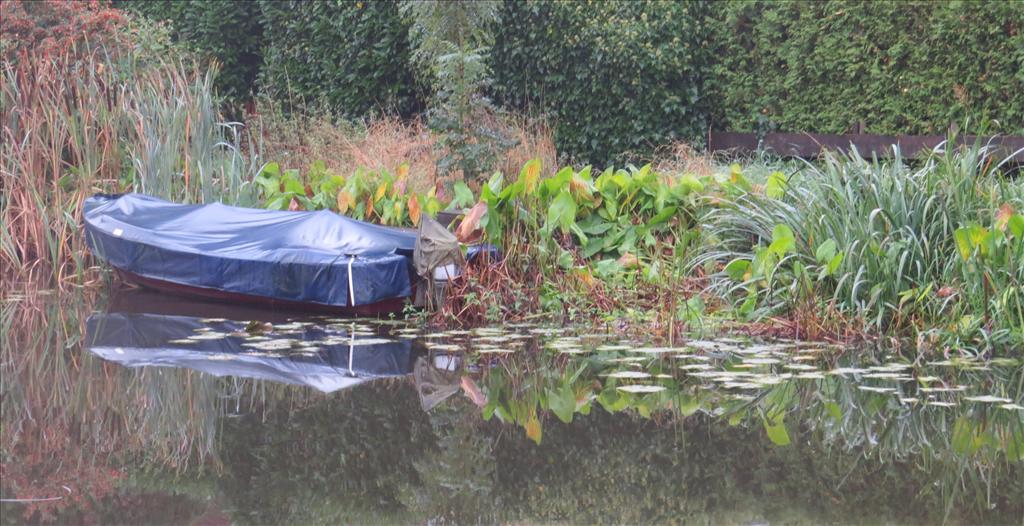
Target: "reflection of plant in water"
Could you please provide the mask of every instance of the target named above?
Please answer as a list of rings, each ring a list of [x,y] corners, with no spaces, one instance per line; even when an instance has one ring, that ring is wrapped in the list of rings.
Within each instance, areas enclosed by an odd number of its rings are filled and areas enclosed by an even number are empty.
[[[497,466],[494,459],[494,437],[483,429],[480,421],[467,401],[461,397],[455,397],[429,412],[429,418],[434,434],[434,444],[413,462],[418,476],[416,483],[403,485],[402,503],[418,517],[458,524],[490,522],[493,512],[493,504],[498,495],[494,490],[497,474]]]
[[[287,386],[258,384],[252,381],[213,378],[186,370],[130,370],[106,363],[81,350],[86,315],[92,310],[97,298],[86,295],[70,295],[55,299],[27,289],[22,299],[10,297],[0,305],[0,369],[2,376],[2,408],[4,420],[0,432],[0,455],[4,498],[30,499],[62,497],[58,500],[27,503],[23,508],[24,519],[90,520],[100,508],[128,498],[117,491],[125,475],[124,465],[136,462],[178,471],[217,466],[219,446],[216,435],[220,418],[235,410],[255,410],[283,399]],[[296,406],[304,403],[299,396],[287,401]]]
[[[941,377],[917,376],[923,381],[901,384],[894,388],[869,385],[872,380],[845,375],[814,375],[806,379],[778,379],[737,395],[738,391],[693,375],[680,374],[671,359],[641,356],[638,361],[611,353],[569,357],[547,353],[526,360],[540,365],[533,370],[519,363],[524,357],[513,356],[491,370],[483,382],[489,398],[482,415],[522,426],[527,437],[540,444],[543,424],[551,421],[547,414],[567,424],[600,405],[603,413],[627,412],[656,421],[678,421],[688,426],[693,418],[703,421],[727,421],[730,426],[742,425],[744,434],[763,434],[760,443],[794,447],[809,444],[849,470],[871,470],[878,466],[895,465],[929,482],[916,487],[915,498],[943,503],[947,515],[956,503],[973,504],[978,511],[997,505],[1004,509],[1015,506],[988,492],[994,483],[1015,485],[1008,479],[1020,470],[1024,448],[1024,424],[1020,410],[962,399],[955,407],[922,405],[936,385],[977,385],[1020,403],[1022,370],[1016,366],[964,372],[949,370]],[[739,360],[725,359],[719,379],[742,375],[749,370],[736,368]],[[629,360],[644,367],[622,370],[617,360]],[[636,378],[647,379],[638,392],[630,392]],[[542,433],[565,429],[554,422]]]
[[[372,518],[386,516],[392,521],[408,522],[399,505],[400,488],[419,477],[413,463],[431,445],[431,432],[413,391],[398,380],[374,383],[374,388],[358,388],[339,392],[309,408],[295,411],[274,411],[261,415],[249,415],[225,422],[222,449],[228,474],[225,490],[237,511],[234,520],[261,524],[356,523],[374,522]]]

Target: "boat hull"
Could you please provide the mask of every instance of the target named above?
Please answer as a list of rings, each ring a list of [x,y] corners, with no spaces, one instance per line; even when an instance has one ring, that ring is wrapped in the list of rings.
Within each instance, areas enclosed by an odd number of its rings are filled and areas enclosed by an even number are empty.
[[[308,302],[285,300],[188,285],[146,277],[121,269],[115,268],[116,275],[125,283],[177,296],[203,298],[222,302],[259,307],[356,316],[379,316],[402,312],[411,298],[391,298],[369,304],[356,306],[347,306],[327,305]]]

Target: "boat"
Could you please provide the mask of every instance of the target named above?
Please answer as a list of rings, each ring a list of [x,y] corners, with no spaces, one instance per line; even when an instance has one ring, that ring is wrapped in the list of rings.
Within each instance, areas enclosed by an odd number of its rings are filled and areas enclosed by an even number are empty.
[[[330,211],[278,211],[238,207],[215,203],[197,205],[177,204],[142,194],[96,195],[85,200],[84,223],[87,246],[94,255],[111,265],[123,281],[166,292],[235,302],[327,311],[359,315],[378,315],[400,312],[414,296],[415,289],[427,279],[446,279],[458,274],[463,259],[455,235],[425,215],[418,230],[387,227],[359,221]],[[466,259],[471,259],[482,253],[495,253],[493,247],[471,246]]]

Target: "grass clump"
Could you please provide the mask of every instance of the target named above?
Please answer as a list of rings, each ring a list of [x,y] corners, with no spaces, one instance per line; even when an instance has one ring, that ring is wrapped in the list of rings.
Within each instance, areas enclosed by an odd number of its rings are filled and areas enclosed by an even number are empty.
[[[708,250],[694,260],[701,265],[712,261],[726,265],[714,276],[713,291],[734,301],[740,317],[756,318],[774,314],[801,315],[818,329],[849,323],[866,332],[916,337],[920,341],[976,349],[1020,344],[1024,339],[1024,233],[1017,229],[1024,206],[1024,183],[1007,178],[985,147],[979,145],[972,148],[942,151],[914,165],[897,156],[890,160],[866,159],[854,152],[847,156],[830,155],[790,176],[779,172],[770,176],[763,192],[747,191],[728,198],[702,216]]]

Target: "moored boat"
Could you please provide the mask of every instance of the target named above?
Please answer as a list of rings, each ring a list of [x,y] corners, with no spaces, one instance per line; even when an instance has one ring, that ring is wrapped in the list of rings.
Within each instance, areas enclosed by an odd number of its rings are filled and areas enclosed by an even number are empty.
[[[110,264],[125,281],[168,292],[240,302],[369,315],[401,311],[413,294],[419,278],[413,261],[420,233],[414,230],[385,227],[359,221],[328,211],[276,211],[229,206],[219,203],[200,205],[176,204],[142,194],[97,195],[86,200],[84,217],[86,241],[93,254]],[[447,246],[452,252],[450,260],[460,259],[457,242],[453,236],[449,239],[431,239],[430,247]]]

